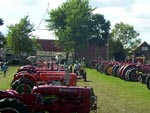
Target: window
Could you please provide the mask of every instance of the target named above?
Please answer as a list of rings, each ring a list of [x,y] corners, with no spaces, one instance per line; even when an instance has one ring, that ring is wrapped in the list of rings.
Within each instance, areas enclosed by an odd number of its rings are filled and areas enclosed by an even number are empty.
[[[148,47],[142,47],[142,51],[148,51]]]

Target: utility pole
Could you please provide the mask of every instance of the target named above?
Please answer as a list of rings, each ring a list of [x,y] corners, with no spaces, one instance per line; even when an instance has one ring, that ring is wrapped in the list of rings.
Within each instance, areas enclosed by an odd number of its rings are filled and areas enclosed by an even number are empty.
[[[108,35],[107,44],[107,60],[109,60],[109,33],[108,31]]]

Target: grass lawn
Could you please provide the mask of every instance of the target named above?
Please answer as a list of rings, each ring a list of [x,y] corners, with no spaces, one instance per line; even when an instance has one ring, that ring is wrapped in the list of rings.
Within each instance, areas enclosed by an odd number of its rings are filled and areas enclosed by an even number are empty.
[[[147,86],[138,82],[130,82],[119,79],[121,78],[112,77],[114,76],[109,76],[102,74],[101,74],[94,69],[87,69],[88,78],[89,82],[78,82],[78,85],[81,86],[90,86],[94,88],[95,93],[98,97],[98,104],[99,110],[98,108],[98,113],[150,113],[150,91],[145,87]]]
[[[10,88],[10,84],[12,80],[14,74],[17,70],[18,66],[8,66],[8,70],[6,75],[7,76],[3,78],[3,73],[4,72],[0,71],[0,89],[2,90],[9,89]]]
[[[115,77],[109,76],[107,76],[103,74],[101,74],[94,69],[86,69],[88,82],[84,82],[83,80],[78,80],[77,86],[88,86],[93,87],[94,91],[98,98],[98,106],[99,108],[97,113],[150,113],[150,91],[145,87],[147,86],[138,82],[128,82]],[[16,71],[18,67],[14,66],[9,66],[9,69],[6,78],[2,78],[3,74],[4,73],[0,72],[0,89],[2,89],[4,90],[9,88],[9,86],[14,74]]]

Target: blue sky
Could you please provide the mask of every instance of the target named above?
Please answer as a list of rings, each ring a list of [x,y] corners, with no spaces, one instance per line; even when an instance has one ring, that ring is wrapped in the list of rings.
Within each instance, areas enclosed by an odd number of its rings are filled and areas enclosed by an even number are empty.
[[[142,43],[144,41],[150,43],[149,37],[150,35],[150,12],[149,14],[150,8],[150,0],[90,0],[90,7],[94,7],[98,8],[92,13],[99,13],[104,15],[105,19],[110,21],[111,23],[111,29],[116,23],[123,22],[132,25],[137,32],[141,34],[139,35],[141,36],[137,37],[142,39]],[[0,30],[3,34],[7,34],[7,26],[13,24],[18,23],[20,19],[29,14],[29,18],[31,22],[35,25],[35,28],[39,28],[33,33],[37,36],[42,39],[50,39],[54,38],[54,35],[50,32],[42,29],[46,29],[44,21],[43,20],[39,27],[39,24],[44,14],[47,8],[48,8],[49,12],[52,9],[56,8],[64,2],[67,0],[5,0],[1,0],[0,7],[0,16],[4,21],[4,25],[0,26]],[[45,17],[46,19],[46,14]]]

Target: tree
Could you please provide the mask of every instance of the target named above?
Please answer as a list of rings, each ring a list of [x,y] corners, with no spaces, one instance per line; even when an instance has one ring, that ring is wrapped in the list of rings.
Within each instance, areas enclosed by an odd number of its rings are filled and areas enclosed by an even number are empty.
[[[86,43],[90,37],[90,32],[89,23],[91,18],[91,14],[92,10],[89,5],[89,0],[68,0],[68,1],[62,4],[62,6],[58,7],[59,8],[53,10],[50,12],[49,13],[49,18],[45,20],[48,24],[47,26],[49,29],[54,31],[59,40],[58,39],[58,44],[62,46],[62,47],[66,53],[66,59],[68,59],[68,56],[70,52],[73,53],[77,50],[83,47]]]
[[[0,26],[4,24],[4,22],[2,18],[0,18]]]
[[[36,37],[34,35],[31,40],[31,49],[32,47],[31,51],[31,55],[35,55],[37,52],[37,51],[42,49],[41,46],[38,41]]]
[[[109,60],[110,58],[115,60],[116,61],[124,61],[125,59],[126,52],[124,48],[123,47],[122,42],[121,44],[120,40],[113,40],[110,36],[109,43],[109,51],[110,49],[109,54]]]
[[[125,24],[122,22],[119,23],[117,23],[112,30],[112,32],[111,32],[113,40],[119,40],[122,44],[124,48],[124,49],[129,50],[133,48],[137,47],[138,44],[141,43],[141,39],[136,38],[139,36],[139,33],[134,30],[134,27],[128,24]]]
[[[4,35],[0,32],[0,48],[1,48],[5,47],[3,46],[6,45],[6,40]],[[0,25],[1,27],[4,23],[3,19],[0,18]]]
[[[6,44],[6,40],[4,35],[3,34],[2,35],[0,31],[0,48],[3,48]]]
[[[122,22],[118,23],[117,23],[112,30],[111,35],[111,37],[113,41],[114,44],[115,42],[114,46],[116,44],[118,45],[119,43],[121,48],[121,44],[123,46],[122,51],[123,52],[119,52],[119,50],[117,48],[118,47],[120,46],[115,47],[113,47],[117,49],[115,49],[115,53],[118,53],[120,57],[121,54],[125,56],[124,57],[128,55],[128,52],[132,50],[132,49],[137,47],[139,44],[140,42],[141,44],[141,39],[136,38],[139,36],[139,33],[134,30],[134,27],[128,24],[125,24]],[[110,51],[114,51],[112,46]],[[112,55],[114,55],[113,53]]]
[[[91,28],[90,26],[91,30],[90,29],[91,33],[91,37],[90,41],[94,41],[99,47],[102,46],[106,45],[109,37],[108,35],[109,35],[110,26],[110,22],[105,20],[104,15],[98,14],[92,14],[92,18],[90,24],[91,22]]]
[[[99,52],[101,47],[107,45],[109,36],[110,24],[110,22],[105,20],[104,15],[98,14],[93,14],[91,15],[90,28],[89,26],[90,30],[91,36],[89,40],[89,44],[91,43],[95,43],[96,45],[95,58],[99,58],[101,56]]]
[[[8,33],[6,37],[7,41],[7,45],[10,49],[11,47],[11,51],[16,54],[21,55],[23,53],[32,54],[33,50],[34,50],[33,39],[31,39],[32,35],[31,33],[34,29],[33,28],[33,24],[31,24],[28,18],[28,16],[26,16],[20,20],[18,24],[17,22],[17,24],[8,26]]]

